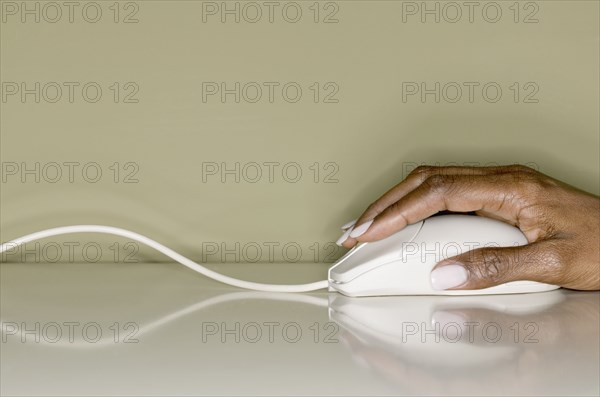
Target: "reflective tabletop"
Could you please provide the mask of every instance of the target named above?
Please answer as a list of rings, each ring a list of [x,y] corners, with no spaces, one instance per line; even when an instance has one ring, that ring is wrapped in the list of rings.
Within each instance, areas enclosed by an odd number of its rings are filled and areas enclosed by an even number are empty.
[[[100,263],[4,263],[0,265],[1,369],[1,395],[454,395],[599,395],[600,293],[559,290],[542,293],[471,297],[443,296],[350,298],[336,293],[284,294],[246,291],[217,283],[173,263],[104,264]],[[272,283],[304,283],[325,278],[327,267],[322,264],[218,264],[213,269],[239,278]]]

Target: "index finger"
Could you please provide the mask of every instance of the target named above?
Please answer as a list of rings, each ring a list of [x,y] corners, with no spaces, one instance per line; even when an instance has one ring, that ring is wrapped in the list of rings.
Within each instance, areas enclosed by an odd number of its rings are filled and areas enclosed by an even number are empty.
[[[364,233],[359,236],[353,236],[355,240],[362,242],[375,241],[386,237],[402,229],[408,225],[415,223],[441,211],[447,210],[455,212],[461,212],[484,211],[495,215],[511,223],[518,223],[519,196],[513,191],[506,191],[506,178],[513,178],[509,174],[501,175],[447,175],[437,174],[428,178],[416,188],[378,214]]]
[[[463,175],[470,176],[496,174],[511,172],[511,166],[479,167],[449,166],[450,167],[420,166],[411,172],[407,178],[389,190],[377,200],[370,205],[360,217],[356,220],[354,228],[357,229],[362,225],[368,223],[382,213],[420,186],[427,180],[433,176],[438,175]],[[345,247],[349,248],[355,245],[357,240],[354,236],[350,236],[341,244]],[[367,225],[368,229],[371,226]]]

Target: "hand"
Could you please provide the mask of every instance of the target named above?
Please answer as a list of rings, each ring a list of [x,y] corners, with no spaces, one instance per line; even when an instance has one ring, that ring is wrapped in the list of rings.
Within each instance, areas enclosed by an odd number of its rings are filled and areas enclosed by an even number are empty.
[[[369,206],[354,224],[347,224],[348,228],[338,243],[349,249],[359,242],[377,241],[440,211],[467,212],[500,220],[518,227],[525,235],[529,244],[520,247],[482,248],[443,260],[435,266],[431,274],[433,287],[437,289],[479,289],[517,280],[532,280],[580,290],[600,290],[600,199],[525,166],[516,165],[495,167],[440,167],[420,166],[405,179]]]

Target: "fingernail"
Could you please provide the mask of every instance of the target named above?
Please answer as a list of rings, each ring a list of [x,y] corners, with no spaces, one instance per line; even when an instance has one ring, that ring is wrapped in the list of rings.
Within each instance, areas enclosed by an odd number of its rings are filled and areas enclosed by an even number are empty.
[[[337,246],[341,246],[343,242],[347,240],[353,229],[352,225],[350,228],[345,231],[342,235],[336,242]]]
[[[453,263],[455,264],[444,265],[433,270],[430,275],[433,289],[438,290],[444,290],[464,284],[468,278],[468,274],[465,268],[461,264]]]
[[[354,230],[350,233],[350,237],[355,238],[360,236],[366,232],[373,222],[373,220],[370,220],[366,222],[353,229]]]
[[[344,224],[341,228],[342,230],[346,230],[351,227],[355,225],[355,224],[358,219],[354,219],[354,220],[348,222]]]

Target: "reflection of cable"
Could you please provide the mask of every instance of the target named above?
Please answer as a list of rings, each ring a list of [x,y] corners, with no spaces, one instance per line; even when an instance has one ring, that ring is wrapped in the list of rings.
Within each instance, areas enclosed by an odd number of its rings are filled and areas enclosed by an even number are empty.
[[[232,301],[253,299],[262,300],[262,299],[302,303],[315,305],[321,307],[328,307],[328,299],[308,295],[268,293],[242,292],[235,292],[213,297],[190,305],[173,313],[164,316],[148,324],[140,326],[136,333],[133,337],[138,337],[177,319],[194,312],[208,308],[211,306]],[[47,342],[47,346],[54,346],[80,348],[91,348],[117,344],[112,338],[103,338],[96,342],[63,340]],[[0,320],[0,333],[5,333],[5,325],[9,322]],[[17,334],[23,337],[23,329],[19,328]]]
[[[236,279],[213,271],[206,268],[189,259],[167,247],[149,238],[134,232],[119,228],[107,226],[95,225],[77,225],[53,228],[30,234],[0,245],[0,253],[38,239],[67,234],[78,233],[99,233],[110,234],[132,239],[151,247],[183,265],[214,280],[230,285],[246,289],[269,292],[305,292],[328,288],[328,281],[324,280],[307,284],[291,285],[278,285],[258,283]]]

